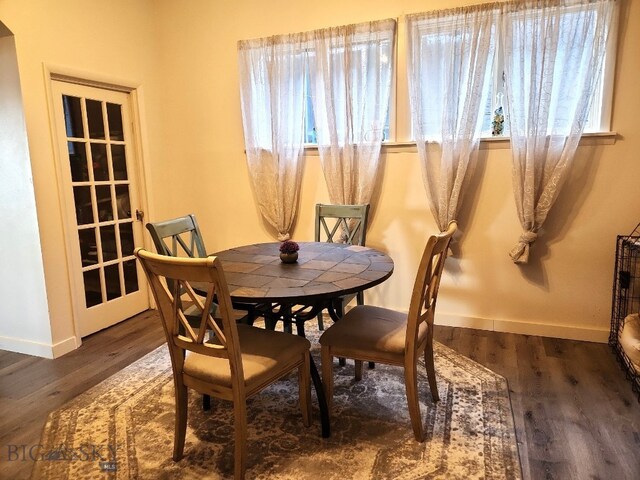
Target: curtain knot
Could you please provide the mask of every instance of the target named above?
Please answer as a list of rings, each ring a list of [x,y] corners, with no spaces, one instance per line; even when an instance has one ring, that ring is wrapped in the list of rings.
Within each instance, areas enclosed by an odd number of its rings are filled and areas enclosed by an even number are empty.
[[[509,254],[513,261],[513,262],[518,264],[523,263],[528,263],[529,253],[531,244],[534,243],[538,236],[537,233],[530,231],[526,231],[521,235],[517,244],[510,252]]]
[[[289,233],[278,233],[278,240],[282,242],[290,239],[291,238]]]

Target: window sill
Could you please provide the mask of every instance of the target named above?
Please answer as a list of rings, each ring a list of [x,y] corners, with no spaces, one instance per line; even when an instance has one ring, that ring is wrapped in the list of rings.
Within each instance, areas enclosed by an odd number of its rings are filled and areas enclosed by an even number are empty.
[[[610,132],[592,132],[583,134],[579,144],[581,146],[610,145],[615,144],[619,137],[617,132],[608,131]],[[413,153],[417,152],[417,147],[415,142],[383,142],[382,147],[382,153]],[[510,137],[500,136],[502,137],[487,137],[481,138],[480,145],[480,150],[510,149]],[[306,144],[304,148],[305,156],[319,156],[317,145]]]

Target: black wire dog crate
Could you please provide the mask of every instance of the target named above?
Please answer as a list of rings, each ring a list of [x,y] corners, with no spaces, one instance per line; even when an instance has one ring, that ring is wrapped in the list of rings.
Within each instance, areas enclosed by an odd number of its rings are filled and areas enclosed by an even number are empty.
[[[640,402],[640,372],[637,366],[638,361],[632,362],[621,340],[626,321],[637,321],[637,317],[632,319],[631,315],[640,314],[640,223],[630,235],[617,235],[615,266],[613,284],[611,327],[609,343],[615,351],[628,377],[632,382],[633,389],[638,395]]]

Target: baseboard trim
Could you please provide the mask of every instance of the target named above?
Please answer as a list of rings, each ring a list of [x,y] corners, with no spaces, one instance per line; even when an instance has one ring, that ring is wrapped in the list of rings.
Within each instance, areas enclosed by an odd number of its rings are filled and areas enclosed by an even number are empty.
[[[81,343],[74,335],[64,340],[53,345],[52,349],[53,353],[53,358],[57,358],[62,356],[80,347]]]
[[[508,333],[522,334],[565,339],[603,343],[608,341],[609,333],[609,329],[598,329],[569,325],[557,325],[528,322],[505,320],[498,320],[464,316],[444,313],[436,313],[435,320],[436,325],[470,328]]]
[[[79,347],[76,337],[70,337],[53,345],[49,344],[10,337],[4,337],[0,336],[0,350],[3,350],[51,359],[57,358]]]

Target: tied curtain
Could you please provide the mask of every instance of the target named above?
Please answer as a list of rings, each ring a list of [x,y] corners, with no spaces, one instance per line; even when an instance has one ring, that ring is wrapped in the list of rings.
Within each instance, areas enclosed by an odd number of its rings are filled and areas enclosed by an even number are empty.
[[[507,117],[511,136],[513,185],[518,215],[523,231],[517,244],[509,253],[514,263],[528,263],[530,246],[535,240],[566,178],[587,120],[591,102],[604,62],[608,34],[611,28],[615,10],[615,0],[576,1],[548,0],[527,0],[503,4],[502,16],[502,38],[505,62]]]
[[[478,150],[482,124],[481,112],[487,103],[495,53],[497,16],[499,12],[493,4],[487,4],[411,15],[407,17],[408,46],[407,59],[413,137],[416,141],[430,208],[440,230],[445,231],[449,223],[456,219],[467,182],[473,171],[473,163]],[[429,147],[429,142],[435,143],[438,148]]]
[[[305,74],[307,67],[307,51],[304,36],[297,34],[238,42],[241,103],[248,170],[261,214],[277,231],[279,241],[288,239],[295,219],[300,189],[302,158],[304,143],[305,97],[306,93]]]
[[[388,113],[393,67],[394,45],[396,22],[390,19],[381,21],[318,30],[308,33],[313,45],[309,60],[310,86],[319,152],[330,199],[333,204],[366,204],[370,202],[378,171],[381,145]]]

